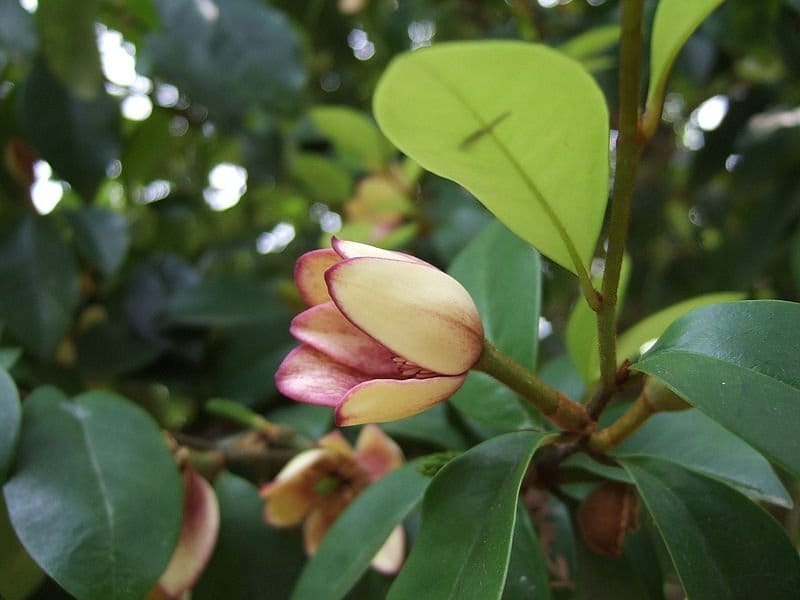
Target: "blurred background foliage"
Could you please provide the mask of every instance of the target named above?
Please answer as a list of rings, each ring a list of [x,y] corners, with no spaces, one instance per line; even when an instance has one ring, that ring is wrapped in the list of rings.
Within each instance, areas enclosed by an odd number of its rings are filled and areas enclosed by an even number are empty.
[[[223,436],[231,427],[202,411],[208,398],[230,398],[317,437],[330,427],[330,411],[285,403],[275,391],[272,375],[291,344],[287,324],[301,304],[290,280],[296,256],[326,243],[330,234],[411,252],[444,268],[491,218],[460,186],[425,173],[393,150],[374,125],[369,108],[374,85],[394,54],[449,40],[508,38],[556,45],[587,65],[615,108],[618,2],[611,0],[103,0],[0,0],[0,365],[9,369],[22,393],[49,383],[72,395],[96,386],[113,389],[147,409],[165,429],[206,437]],[[800,3],[796,0],[729,0],[697,31],[681,54],[670,84],[662,127],[647,150],[640,171],[630,248],[632,273],[621,324],[623,329],[658,309],[691,296],[719,290],[742,291],[755,298],[800,299],[800,78]],[[539,362],[555,374],[564,351],[563,329],[578,292],[572,275],[545,260]],[[456,423],[458,427],[429,429],[447,446],[458,447],[481,433],[480,426],[448,405],[436,408],[427,418]],[[424,422],[388,428],[430,444]],[[222,504],[251,492],[225,479]],[[648,3],[648,24],[656,5]]]

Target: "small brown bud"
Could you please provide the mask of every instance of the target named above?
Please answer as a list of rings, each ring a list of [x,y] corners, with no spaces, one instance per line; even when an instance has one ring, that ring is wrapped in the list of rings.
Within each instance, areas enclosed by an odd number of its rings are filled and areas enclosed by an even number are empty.
[[[626,534],[639,528],[639,498],[634,488],[626,484],[608,481],[604,483],[590,494],[579,506],[577,516],[580,532],[587,546],[596,553],[613,557],[621,556]]]

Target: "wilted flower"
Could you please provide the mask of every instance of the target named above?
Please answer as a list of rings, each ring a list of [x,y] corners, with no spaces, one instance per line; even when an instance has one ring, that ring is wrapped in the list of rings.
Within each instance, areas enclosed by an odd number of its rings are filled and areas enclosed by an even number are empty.
[[[311,307],[294,318],[290,332],[303,343],[286,357],[275,376],[278,389],[285,395],[298,401],[335,407],[337,425],[347,425],[395,420],[418,413],[451,396],[463,383],[469,370],[480,357],[483,341],[483,328],[475,305],[468,293],[456,280],[429,264],[409,255],[333,238],[333,248],[309,252],[298,259],[295,271],[295,280],[302,297]]]
[[[265,519],[267,523],[280,527],[288,527],[303,523],[304,546],[307,553],[313,556],[325,534],[336,519],[353,500],[369,485],[403,463],[402,453],[399,447],[375,425],[366,425],[361,432],[354,450],[340,432],[334,431],[319,440],[318,447],[301,453],[288,462],[274,480],[262,487],[261,494],[266,500]],[[388,574],[397,573],[402,563],[406,538],[402,526],[397,526],[372,562],[374,568]]]

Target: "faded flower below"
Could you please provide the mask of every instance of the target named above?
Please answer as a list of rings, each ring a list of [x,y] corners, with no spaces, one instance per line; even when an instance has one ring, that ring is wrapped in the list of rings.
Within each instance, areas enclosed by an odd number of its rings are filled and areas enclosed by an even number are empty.
[[[338,426],[395,420],[418,413],[451,396],[463,383],[469,370],[480,357],[483,340],[483,328],[475,305],[468,293],[456,280],[429,264],[412,256],[333,238],[333,248],[309,252],[298,258],[295,270],[295,280],[302,297],[311,308],[297,315],[291,324],[291,332],[302,344],[287,356],[276,373],[276,383],[282,394],[299,401],[334,407]]]
[[[266,500],[265,519],[267,523],[279,527],[290,527],[303,523],[304,546],[307,553],[313,555],[330,527],[340,514],[366,487],[403,463],[402,453],[399,447],[375,425],[366,425],[361,432],[354,450],[341,433],[335,431],[320,439],[316,448],[302,452],[286,464],[274,480],[262,487],[261,494]],[[371,562],[375,569],[387,574],[393,574],[400,570],[405,552],[405,536],[402,525],[398,525]]]

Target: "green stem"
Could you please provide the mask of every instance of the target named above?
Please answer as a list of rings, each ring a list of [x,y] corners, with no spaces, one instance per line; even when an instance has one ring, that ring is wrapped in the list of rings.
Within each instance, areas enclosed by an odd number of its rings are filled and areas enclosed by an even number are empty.
[[[621,417],[611,425],[591,435],[588,441],[588,446],[591,451],[599,454],[604,453],[616,447],[636,431],[649,417],[657,412],[648,400],[646,394],[642,393]]]
[[[223,399],[210,399],[205,406],[206,412],[229,420],[250,429],[263,433],[272,441],[277,444],[297,449],[306,449],[314,447],[314,442],[296,431],[292,428],[271,422],[240,403]]]
[[[644,0],[623,0],[619,74],[619,133],[616,149],[616,165],[608,237],[608,248],[601,291],[602,297],[601,305],[597,313],[598,341],[600,358],[601,384],[606,391],[616,389],[616,307],[621,267],[625,249],[630,221],[632,200],[642,139],[639,132],[640,77],[641,61],[641,25]]]
[[[488,340],[484,340],[483,352],[473,369],[485,372],[515,391],[535,406],[547,418],[567,431],[584,432],[591,428],[592,422],[584,406],[571,400],[538,378],[530,371],[518,363],[491,344]]]

